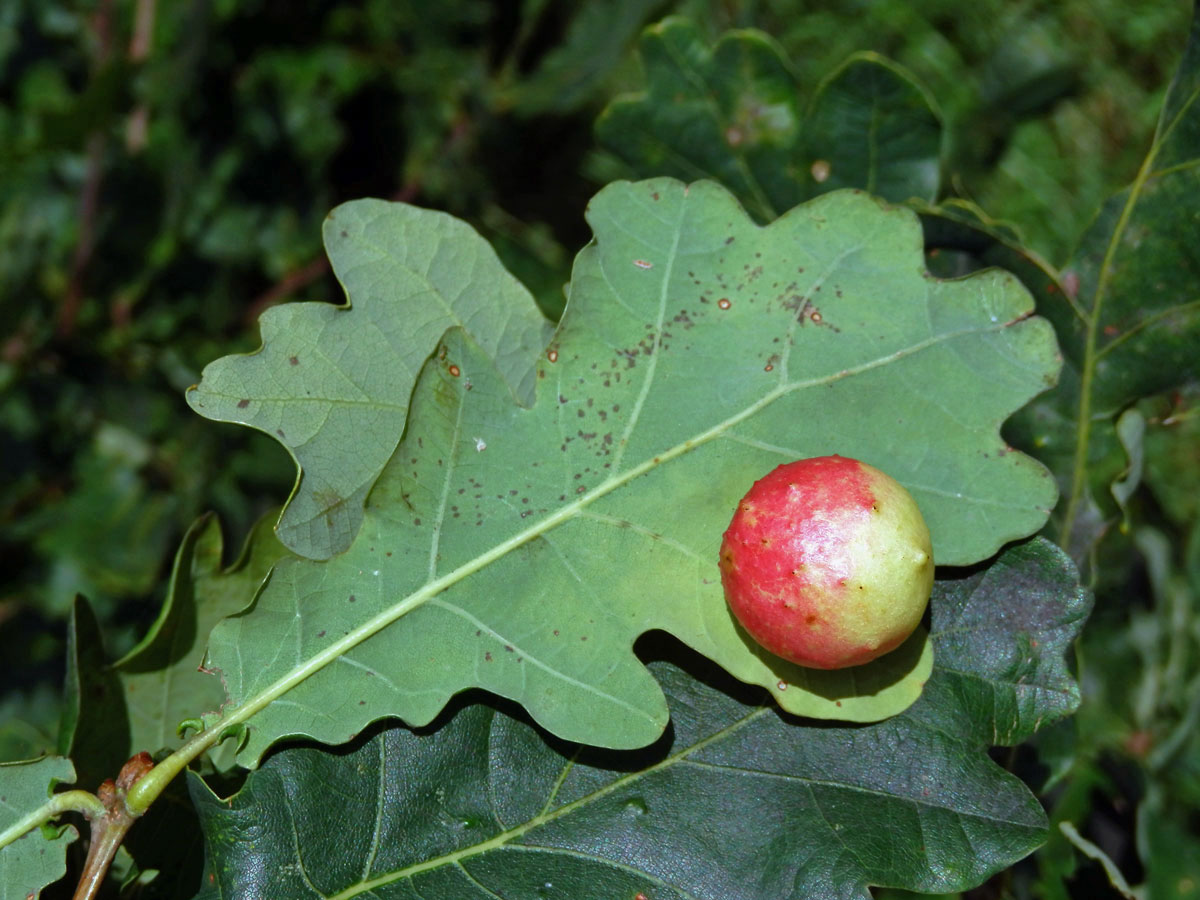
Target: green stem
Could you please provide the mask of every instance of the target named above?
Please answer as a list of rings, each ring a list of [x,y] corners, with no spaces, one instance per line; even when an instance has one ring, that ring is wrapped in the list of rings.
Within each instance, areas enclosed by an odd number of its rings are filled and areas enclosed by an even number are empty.
[[[28,832],[66,812],[79,812],[89,819],[101,818],[106,812],[106,808],[96,796],[84,790],[72,790],[52,795],[46,804],[23,817],[0,834],[0,848],[14,842]]]
[[[1101,848],[1081,835],[1070,822],[1064,821],[1059,823],[1059,828],[1068,841],[1087,857],[1100,863],[1106,874],[1112,887],[1129,900],[1145,900],[1146,890],[1145,886],[1130,887],[1117,866]]]
[[[1156,137],[1155,143],[1147,154],[1130,188],[1126,202],[1116,223],[1098,271],[1094,296],[1087,327],[1081,375],[1077,436],[1073,462],[1072,482],[1058,544],[1069,553],[1073,532],[1086,485],[1086,473],[1093,411],[1092,406],[1092,389],[1097,357],[1097,343],[1101,327],[1102,311],[1114,269],[1115,257],[1144,185],[1150,174],[1160,142]]]
[[[156,798],[165,790],[169,783],[193,761],[209,749],[219,743],[228,728],[233,724],[232,720],[248,708],[243,707],[226,719],[218,722],[196,735],[168,757],[157,764],[129,788],[124,801],[126,809],[135,817],[143,815]],[[258,709],[253,709],[236,720],[242,721]]]

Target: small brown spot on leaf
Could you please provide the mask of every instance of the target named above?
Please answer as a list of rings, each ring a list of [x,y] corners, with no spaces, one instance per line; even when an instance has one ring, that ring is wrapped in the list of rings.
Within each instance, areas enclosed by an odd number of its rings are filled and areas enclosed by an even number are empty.
[[[451,376],[456,377],[456,378],[460,376],[461,372],[460,368],[456,365],[451,364],[448,370]]]
[[[237,405],[237,408],[244,409],[248,407],[250,403],[250,399],[240,399]]]

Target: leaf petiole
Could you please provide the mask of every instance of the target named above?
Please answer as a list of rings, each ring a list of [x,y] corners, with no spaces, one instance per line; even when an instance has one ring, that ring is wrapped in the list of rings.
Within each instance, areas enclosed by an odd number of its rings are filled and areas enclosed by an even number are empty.
[[[51,795],[47,803],[18,820],[0,834],[0,848],[14,842],[33,829],[67,812],[79,812],[90,820],[100,817],[106,813],[106,809],[98,797],[85,790],[71,790]]]

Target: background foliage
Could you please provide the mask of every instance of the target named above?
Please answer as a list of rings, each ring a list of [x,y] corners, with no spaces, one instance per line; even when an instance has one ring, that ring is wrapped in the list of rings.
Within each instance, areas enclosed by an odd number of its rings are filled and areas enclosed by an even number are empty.
[[[208,360],[258,345],[257,316],[281,300],[341,300],[319,243],[323,216],[340,201],[365,196],[396,198],[451,212],[476,226],[551,317],[559,313],[572,257],[590,236],[580,211],[603,182],[643,172],[605,138],[603,111],[612,99],[645,86],[635,46],[642,27],[669,14],[688,15],[705,47],[731,28],[757,27],[777,41],[804,103],[852,52],[873,51],[904,66],[931,99],[944,124],[942,196],[962,197],[1015,228],[1023,244],[1057,268],[1066,265],[1102,201],[1135,179],[1187,33],[1187,4],[948,2],[645,2],[306,2],[65,3],[15,0],[0,7],[0,443],[6,476],[0,483],[0,656],[5,662],[0,711],[0,760],[23,759],[62,746],[63,732],[88,733],[60,699],[70,639],[86,629],[102,633],[109,660],[129,652],[159,613],[178,546],[200,512],[216,510],[231,546],[287,495],[295,472],[284,450],[262,434],[200,420],[181,399]],[[1078,716],[997,757],[1037,790],[1055,820],[1070,820],[1152,896],[1185,897],[1200,893],[1196,856],[1177,851],[1198,841],[1194,810],[1200,802],[1200,683],[1195,606],[1200,579],[1195,391],[1187,385],[1167,395],[1140,399],[1120,435],[1095,448],[1095,484],[1109,482],[1135,461],[1142,487],[1097,512],[1126,518],[1104,536],[1103,565],[1090,570],[1098,601],[1079,653],[1084,704]],[[991,895],[1098,896],[1110,888],[1104,871],[1053,831],[1050,845],[990,883]],[[200,552],[197,579],[226,577],[211,528],[188,535]],[[1032,442],[1054,409],[1042,409],[1010,436]],[[198,884],[160,878],[148,889],[188,897]],[[73,603],[77,592],[90,598],[98,626]],[[117,672],[125,679],[138,677],[137,652]],[[88,789],[111,768],[80,776]]]

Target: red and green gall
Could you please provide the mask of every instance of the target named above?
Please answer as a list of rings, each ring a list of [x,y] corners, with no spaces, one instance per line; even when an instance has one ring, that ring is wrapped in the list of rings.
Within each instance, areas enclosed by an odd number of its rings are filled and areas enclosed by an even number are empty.
[[[904,487],[880,470],[852,458],[827,455],[783,464],[755,483],[739,503],[721,544],[720,567],[726,599],[732,612],[748,634],[768,651],[799,665],[822,669],[837,669],[866,663],[900,646],[919,624],[931,593],[934,571],[930,534],[915,501]]]

